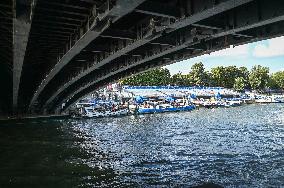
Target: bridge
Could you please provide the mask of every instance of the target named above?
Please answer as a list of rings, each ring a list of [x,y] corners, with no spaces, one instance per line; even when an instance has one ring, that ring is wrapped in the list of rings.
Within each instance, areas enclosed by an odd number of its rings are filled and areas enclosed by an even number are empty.
[[[62,104],[65,104],[63,111],[79,99],[96,89],[114,81],[151,69],[216,51],[229,47],[284,35],[284,1],[276,0],[269,1],[265,0],[0,0],[0,82],[1,86],[0,99],[0,114],[52,114],[61,110]]]

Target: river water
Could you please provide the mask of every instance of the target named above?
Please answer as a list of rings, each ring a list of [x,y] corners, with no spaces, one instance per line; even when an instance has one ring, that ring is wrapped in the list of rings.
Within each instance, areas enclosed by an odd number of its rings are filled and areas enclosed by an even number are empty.
[[[279,187],[284,186],[284,104],[271,104],[269,105],[250,105],[225,109],[202,109],[188,112],[131,116],[116,118],[94,119],[35,120],[17,122],[2,122],[0,128],[0,187],[189,187],[199,185],[210,181],[225,187]]]

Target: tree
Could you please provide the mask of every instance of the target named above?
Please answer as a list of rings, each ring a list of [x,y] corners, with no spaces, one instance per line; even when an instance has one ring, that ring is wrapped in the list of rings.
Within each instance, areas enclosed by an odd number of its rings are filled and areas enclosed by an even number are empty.
[[[236,78],[238,78],[240,76],[240,72],[238,68],[235,66],[227,66],[229,67],[225,67],[225,73],[224,78],[225,76],[224,83],[224,87],[229,88],[233,88]]]
[[[269,68],[267,67],[263,67],[259,65],[255,66],[254,66],[251,71],[249,77],[249,82],[252,89],[257,90],[262,90],[266,87],[269,80]]]
[[[192,81],[191,81],[189,76],[187,75],[182,75],[180,71],[179,73],[173,75],[171,79],[171,85],[183,86],[187,86],[191,85]]]
[[[225,78],[225,68],[222,66],[217,66],[219,67],[212,68],[211,71],[211,75],[214,85],[214,86],[218,86],[223,87],[225,86],[224,82]]]
[[[169,70],[163,68],[159,68],[122,80],[122,84],[127,85],[144,85],[155,86],[166,85],[191,86],[196,85],[201,86],[216,86],[229,88],[233,88],[238,91],[242,91],[245,89],[249,89],[262,90],[268,87],[272,89],[277,89],[281,88],[284,89],[284,70],[273,74],[269,78],[269,70],[267,67],[263,67],[259,65],[252,68],[250,73],[246,67],[226,66],[228,67],[220,66],[211,69],[211,72],[205,71],[204,65],[200,62],[195,64],[191,67],[191,71],[186,75],[181,74],[180,72],[171,76]]]
[[[239,67],[239,73],[238,77],[242,77],[246,80],[248,81],[249,79],[249,74],[250,74],[249,70],[245,67]]]
[[[206,85],[206,75],[204,66],[202,62],[198,62],[200,63],[195,63],[191,68],[191,70],[189,74],[188,75],[190,80],[192,80],[194,86],[195,85],[199,85],[197,86]]]
[[[237,77],[241,77],[244,78],[245,89],[250,89],[249,76],[250,72],[249,71],[246,67],[239,67],[239,76]]]
[[[213,81],[211,72],[207,71],[205,71],[204,76],[204,85],[207,86],[214,86],[214,81]]]
[[[244,78],[242,77],[238,77],[235,79],[234,88],[235,90],[239,92],[243,92],[244,91],[246,86],[246,82]]]
[[[170,73],[168,69],[158,68],[157,68],[144,73],[122,80],[122,84],[125,85],[147,85],[152,86],[167,85],[170,83],[171,77]]]
[[[281,71],[277,72],[271,75],[270,80],[269,78],[269,82],[268,84],[271,89],[284,89],[284,71]]]

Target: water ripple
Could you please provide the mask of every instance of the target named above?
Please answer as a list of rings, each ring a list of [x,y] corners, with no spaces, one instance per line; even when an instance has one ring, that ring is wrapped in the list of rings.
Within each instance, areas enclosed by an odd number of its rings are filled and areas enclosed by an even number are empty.
[[[16,135],[17,144],[29,148],[33,139],[34,148],[47,147],[49,151],[39,155],[32,155],[35,158],[30,161],[43,160],[40,164],[50,171],[63,171],[58,176],[65,180],[70,176],[65,176],[67,168],[76,176],[81,178],[70,182],[69,186],[94,187],[185,187],[198,185],[207,182],[213,182],[226,187],[279,187],[284,186],[284,105],[273,105],[254,105],[225,109],[202,109],[191,112],[146,115],[101,119],[86,119],[58,121],[53,122],[56,126],[51,127],[50,122],[46,122],[39,128],[34,128],[39,125],[33,121],[29,126],[34,127],[27,132],[23,131]],[[7,140],[12,140],[5,134],[0,132],[2,146],[2,150],[8,151]],[[29,158],[33,152],[29,150],[26,154]],[[0,161],[9,160],[2,156]],[[15,159],[16,163],[20,159]],[[28,135],[32,135],[29,139]]]

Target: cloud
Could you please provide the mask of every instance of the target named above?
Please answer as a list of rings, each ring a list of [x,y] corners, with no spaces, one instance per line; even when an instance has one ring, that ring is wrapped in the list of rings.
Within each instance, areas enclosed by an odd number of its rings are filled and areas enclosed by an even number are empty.
[[[284,47],[283,49],[284,41],[284,37],[280,37],[276,38],[268,40],[268,45],[263,44],[263,43],[256,45],[255,49],[254,47],[253,56],[256,57],[271,57],[280,56],[284,55]]]
[[[249,47],[246,43],[245,45],[242,45],[234,47],[232,45],[228,48],[214,52],[210,53],[212,54],[204,55],[208,58],[221,57],[234,57],[232,58],[239,57],[245,57],[249,55]]]

